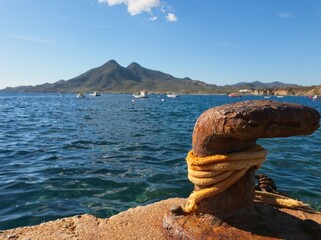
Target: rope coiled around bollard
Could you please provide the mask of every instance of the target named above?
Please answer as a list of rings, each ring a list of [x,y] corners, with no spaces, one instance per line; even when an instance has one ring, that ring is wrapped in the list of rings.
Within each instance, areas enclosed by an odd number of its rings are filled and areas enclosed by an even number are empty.
[[[240,152],[227,154],[220,154],[204,157],[198,157],[194,156],[193,151],[190,151],[186,159],[188,168],[188,177],[191,182],[198,186],[202,186],[203,189],[197,191],[193,191],[185,205],[182,207],[185,212],[192,212],[198,202],[202,201],[203,199],[211,197],[224,191],[235,183],[246,173],[249,168],[254,167],[258,169],[265,160],[268,151],[258,144]]]
[[[190,195],[186,203],[182,207],[183,211],[187,213],[192,212],[195,208],[197,203],[205,199],[216,195],[226,190],[235,183],[252,167],[259,169],[265,160],[266,159],[267,151],[261,145],[255,145],[240,152],[225,154],[220,154],[203,157],[198,157],[194,156],[192,149],[188,154],[186,158],[188,169],[188,179],[194,184],[201,187],[202,189],[193,191]],[[260,191],[256,191],[255,200],[263,202],[274,206],[311,211],[315,211],[310,206],[294,199],[288,198],[278,194],[272,194]]]

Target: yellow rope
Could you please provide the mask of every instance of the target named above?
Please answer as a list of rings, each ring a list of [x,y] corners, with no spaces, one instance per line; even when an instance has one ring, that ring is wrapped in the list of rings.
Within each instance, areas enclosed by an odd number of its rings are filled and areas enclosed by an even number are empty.
[[[280,207],[288,208],[292,209],[296,209],[313,213],[315,213],[315,210],[309,206],[309,205],[297,200],[278,194],[268,192],[260,191],[255,191],[255,199],[256,201],[260,201],[273,206]]]
[[[260,144],[249,148],[241,152],[226,154],[220,154],[204,157],[198,157],[194,156],[193,151],[189,152],[186,159],[188,168],[188,179],[195,185],[202,187],[202,190],[194,190],[190,195],[186,203],[182,207],[183,211],[188,213],[194,210],[198,202],[218,194],[224,191],[238,181],[246,173],[249,168],[254,167],[258,170],[266,158],[267,152]],[[283,207],[302,210],[311,212],[315,212],[308,204],[277,194],[260,191],[255,191],[255,201],[261,201],[272,206]]]
[[[192,212],[198,202],[206,198],[208,198],[218,194],[224,191],[235,183],[246,173],[249,168],[254,167],[258,169],[265,160],[267,152],[265,149],[258,145],[256,145],[241,152],[228,154],[221,154],[205,157],[197,157],[193,155],[193,151],[190,151],[186,159],[188,167],[188,177],[190,181],[196,185],[204,187],[203,189],[196,191],[195,189],[189,197],[187,202],[182,207],[185,212]]]

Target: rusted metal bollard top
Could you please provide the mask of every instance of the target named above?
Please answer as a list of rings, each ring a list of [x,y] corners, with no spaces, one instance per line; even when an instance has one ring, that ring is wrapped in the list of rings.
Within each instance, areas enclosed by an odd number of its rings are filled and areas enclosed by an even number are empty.
[[[229,104],[209,109],[202,114],[197,121],[194,128],[193,139],[193,150],[195,155],[200,156],[206,156],[219,153],[225,153],[238,151],[251,145],[259,138],[287,137],[297,135],[309,135],[319,128],[320,116],[319,112],[312,108],[296,104],[273,101],[261,100],[256,101],[246,101]]]
[[[223,154],[237,152],[241,151],[255,145],[258,138],[264,138],[285,137],[297,135],[309,135],[319,128],[320,116],[319,112],[312,108],[291,103],[286,103],[274,101],[260,100],[258,101],[244,101],[212,108],[204,112],[198,119],[194,128],[192,143],[193,153],[195,157],[205,157],[217,154]],[[215,196],[200,201],[197,205],[197,212],[204,213],[211,213],[217,216],[221,216],[227,214],[231,214],[239,209],[251,207],[253,204],[255,182],[254,178],[255,170],[252,166],[240,180],[223,192]],[[207,187],[193,183],[196,191],[206,188]]]

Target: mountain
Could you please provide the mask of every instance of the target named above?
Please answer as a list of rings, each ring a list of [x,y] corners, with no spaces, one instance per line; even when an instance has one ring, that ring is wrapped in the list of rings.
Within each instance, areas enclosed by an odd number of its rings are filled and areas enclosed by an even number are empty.
[[[170,91],[188,93],[206,93],[219,92],[219,88],[215,85],[207,84],[205,82],[194,80],[187,78],[176,78],[169,74],[158,71],[145,68],[134,62],[125,68],[121,66],[114,60],[110,60],[100,67],[94,68],[78,76],[67,81],[63,80],[50,84],[48,83],[35,86],[25,86],[13,88],[7,88],[1,91],[12,92],[72,92],[89,91],[116,92],[136,92],[144,89],[150,92],[168,92]]]
[[[87,71],[78,76],[68,80],[61,80],[54,83],[47,83],[35,86],[23,86],[12,88],[7,88],[0,91],[3,92],[40,92],[44,93],[55,92],[87,92],[96,91],[122,93],[137,92],[143,90],[150,92],[168,92],[187,93],[210,94],[226,93],[235,92],[241,89],[246,89],[251,90],[249,93],[258,95],[265,94],[306,95],[310,93],[317,93],[321,90],[319,86],[303,87],[298,85],[279,82],[265,83],[257,81],[248,83],[242,82],[231,85],[219,86],[188,78],[177,78],[169,74],[160,71],[148,69],[143,67],[137,63],[133,62],[126,67],[121,66],[114,60],[110,60],[101,66]]]

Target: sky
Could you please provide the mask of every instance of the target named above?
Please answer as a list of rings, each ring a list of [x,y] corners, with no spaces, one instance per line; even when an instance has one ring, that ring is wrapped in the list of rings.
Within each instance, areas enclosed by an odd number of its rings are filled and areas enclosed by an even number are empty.
[[[188,77],[221,86],[241,82],[260,81],[266,83],[277,81],[307,86],[314,85],[321,85],[321,0],[137,0],[0,0],[0,88],[51,83],[64,79],[69,80],[114,58],[124,68],[134,61],[143,67],[164,72],[179,78]]]

